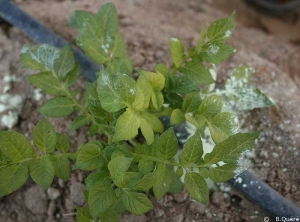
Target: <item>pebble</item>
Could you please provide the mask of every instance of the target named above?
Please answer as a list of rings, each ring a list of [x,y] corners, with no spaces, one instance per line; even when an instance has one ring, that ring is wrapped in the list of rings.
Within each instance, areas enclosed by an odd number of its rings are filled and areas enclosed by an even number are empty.
[[[56,209],[56,206],[55,201],[51,200],[53,201],[50,201],[47,212],[47,214],[49,217],[53,217]]]
[[[156,217],[157,218],[162,217],[165,213],[163,209],[156,208],[154,209],[154,213]]]
[[[42,214],[47,212],[47,205],[48,203],[46,194],[44,190],[40,187],[36,185],[34,185],[25,192],[25,205],[28,210],[35,214]]]
[[[139,53],[135,53],[132,57],[133,64],[134,66],[138,66],[138,67],[142,66],[145,60],[145,58]]]
[[[182,222],[184,220],[184,216],[182,212],[181,214],[175,216],[173,219],[174,222]]]
[[[221,205],[224,200],[224,197],[222,192],[214,192],[211,197],[212,204],[213,203],[217,205]]]
[[[72,182],[71,186],[70,187],[70,198],[72,201],[80,206],[83,206],[85,204],[84,193],[83,195],[84,185],[82,183],[78,182]]]
[[[194,213],[196,213],[201,215],[205,213],[206,207],[204,204],[197,202],[193,201],[195,202],[191,202],[189,206],[189,210]]]
[[[61,194],[59,190],[55,188],[51,187],[47,190],[48,198],[51,200],[56,200],[59,196],[60,198]]]

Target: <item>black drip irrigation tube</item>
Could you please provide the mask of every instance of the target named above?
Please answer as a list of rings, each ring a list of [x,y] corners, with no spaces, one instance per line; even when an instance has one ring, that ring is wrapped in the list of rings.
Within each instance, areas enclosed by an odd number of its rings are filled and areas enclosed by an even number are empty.
[[[236,179],[232,179],[227,181],[232,185],[241,193],[273,217],[284,217],[288,218],[293,217],[295,218],[300,217],[300,209],[287,200],[261,180],[256,177],[247,170],[238,176],[243,183],[236,182]],[[36,42],[48,44],[57,47],[63,47],[68,43],[67,41],[50,30],[21,10],[16,6],[7,0],[0,0],[0,16],[9,23],[16,27]],[[76,60],[82,66],[83,75],[93,82],[96,78],[95,74],[100,68],[92,60],[87,58],[78,48],[74,47],[74,49]],[[187,139],[189,135],[184,125],[175,126],[175,131],[178,136],[179,141],[183,141]],[[169,118],[163,118],[162,120],[165,126],[169,126]],[[179,142],[180,146],[184,145],[180,142]]]

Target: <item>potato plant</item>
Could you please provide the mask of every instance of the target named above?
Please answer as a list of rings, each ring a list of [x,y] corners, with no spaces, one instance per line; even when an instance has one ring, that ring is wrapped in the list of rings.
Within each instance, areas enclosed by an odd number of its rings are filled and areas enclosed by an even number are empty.
[[[184,184],[189,192],[192,199],[207,204],[209,196],[206,179],[221,182],[228,180],[240,172],[239,160],[246,151],[252,149],[255,139],[259,136],[259,132],[247,133],[238,133],[237,115],[229,111],[228,107],[238,110],[243,110],[241,104],[246,104],[245,109],[249,109],[271,105],[271,100],[259,90],[250,87],[253,70],[242,65],[233,71],[223,90],[214,90],[215,74],[215,66],[229,57],[234,51],[226,42],[235,28],[234,13],[228,17],[214,22],[207,30],[202,24],[199,43],[186,51],[183,44],[178,38],[170,38],[170,48],[173,64],[171,68],[163,64],[157,64],[154,71],[137,69],[138,76],[135,80],[132,76],[133,69],[131,61],[126,52],[126,45],[119,31],[117,12],[113,4],[109,3],[102,6],[96,15],[83,11],[75,11],[71,18],[70,25],[78,30],[77,45],[96,63],[101,65],[96,82],[87,82],[85,91],[81,99],[77,99],[79,91],[69,89],[77,80],[81,72],[79,64],[75,62],[71,44],[59,49],[45,44],[33,46],[24,45],[20,56],[23,67],[39,71],[29,76],[29,80],[34,86],[43,90],[45,94],[53,96],[38,111],[44,116],[33,129],[32,135],[34,148],[25,136],[13,131],[0,131],[0,196],[8,195],[22,186],[30,175],[31,179],[45,189],[49,188],[55,176],[66,181],[69,177],[72,163],[72,170],[81,170],[90,172],[85,181],[84,195],[87,205],[82,208],[77,208],[77,222],[93,221],[119,221],[118,215],[127,210],[135,214],[143,214],[154,208],[147,196],[150,192],[159,200],[167,193],[181,192]],[[85,125],[89,127],[87,134],[91,136],[102,134],[106,141],[93,140],[79,146],[75,153],[71,151],[67,136],[56,131],[46,117],[61,118],[74,113],[78,114],[70,126],[70,133]],[[165,129],[160,117],[169,117],[172,126],[182,124],[187,121],[198,129],[186,142],[182,150],[178,153],[178,143],[173,127]],[[211,153],[204,153],[202,140],[207,128],[215,145]],[[145,143],[139,143],[136,137],[145,137]]]

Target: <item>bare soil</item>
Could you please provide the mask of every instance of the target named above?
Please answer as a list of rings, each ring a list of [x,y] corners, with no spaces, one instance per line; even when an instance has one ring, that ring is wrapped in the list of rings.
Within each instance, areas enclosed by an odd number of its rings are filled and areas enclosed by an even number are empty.
[[[229,42],[237,51],[229,60],[218,66],[218,83],[224,82],[230,70],[243,63],[256,69],[253,83],[274,99],[277,103],[277,107],[254,110],[241,116],[242,127],[248,131],[262,130],[262,134],[255,145],[254,155],[248,158],[249,170],[267,183],[278,192],[300,208],[300,179],[299,175],[300,155],[300,51],[300,19],[299,12],[283,18],[274,18],[256,11],[238,0],[227,1],[215,0],[208,1],[192,0],[188,1],[156,0],[114,0],[119,15],[121,31],[128,45],[128,53],[132,57],[134,66],[149,70],[153,70],[155,64],[161,62],[171,63],[168,40],[169,37],[177,37],[183,40],[186,47],[195,45],[198,40],[201,22],[207,27],[210,23],[229,14],[233,9],[237,10],[237,28]],[[137,216],[126,213],[121,216],[121,221],[172,221],[176,222],[205,221],[261,221],[268,215],[227,184],[220,184],[211,189],[210,200],[207,206],[192,201],[185,190],[182,194],[165,196],[160,202],[151,197],[155,209],[144,215]],[[46,191],[36,185],[30,180],[18,191],[0,199],[0,222],[8,222],[75,221],[75,205],[83,206],[85,202],[82,192],[85,175],[82,171],[73,171],[70,179],[67,183],[55,178],[50,190]],[[30,72],[20,68],[19,53],[23,44],[33,43],[18,30],[0,20],[0,81],[1,93],[6,86],[10,87],[8,93],[22,96],[22,102],[19,107],[11,108],[18,112],[19,120],[13,129],[26,135],[30,138],[33,127],[42,116],[36,110],[47,99],[43,94],[40,100],[27,79]],[[79,9],[94,12],[107,1],[101,0],[58,0],[54,1],[18,0],[16,4],[54,31],[73,42],[76,31],[68,26],[68,21],[72,12]],[[69,136],[73,150],[88,140],[84,129],[69,135],[69,126],[74,116],[63,119],[50,119],[57,130]],[[81,78],[76,87],[83,89],[85,79]],[[7,75],[16,75],[17,81],[7,81]],[[0,119],[9,112],[0,112]]]

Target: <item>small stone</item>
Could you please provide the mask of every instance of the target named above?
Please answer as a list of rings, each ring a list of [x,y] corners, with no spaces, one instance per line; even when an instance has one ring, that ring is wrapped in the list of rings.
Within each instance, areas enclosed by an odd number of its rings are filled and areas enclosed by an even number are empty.
[[[64,188],[65,184],[65,182],[61,179],[59,177],[58,182],[59,186],[62,188]]]
[[[222,192],[214,192],[211,197],[212,204],[213,203],[217,205],[221,205],[224,200],[224,197]]]
[[[55,201],[51,200],[53,201],[50,201],[48,208],[47,213],[49,217],[53,217],[56,209],[56,206]]]
[[[155,56],[157,59],[161,59],[165,56],[165,52],[163,50],[159,50],[155,52]]]
[[[189,206],[189,210],[194,213],[199,214],[201,215],[205,213],[206,207],[204,204],[197,202],[193,201],[195,202],[191,202]]]
[[[32,213],[37,214],[42,214],[47,212],[47,203],[48,203],[46,194],[44,190],[41,187],[34,185],[25,192],[25,205],[29,211],[30,210]]]
[[[179,203],[183,202],[188,199],[189,194],[186,188],[184,188],[183,192],[178,194],[174,194],[173,196],[175,201],[179,202]]]
[[[208,219],[212,219],[213,217],[213,216],[209,211],[208,213],[207,211],[206,216]]]
[[[139,53],[135,53],[132,57],[132,59],[134,66],[142,66],[145,60],[145,58]]]
[[[60,198],[61,194],[59,190],[55,188],[51,187],[47,190],[48,198],[51,200],[56,200],[59,196]]]
[[[156,217],[157,218],[161,217],[165,214],[164,210],[157,208],[154,209],[154,213]]]
[[[184,216],[181,212],[181,214],[175,216],[173,219],[174,222],[182,222],[184,220]]]
[[[84,185],[82,183],[78,182],[73,182],[70,187],[70,198],[72,201],[80,206],[83,206],[85,204],[85,200],[83,192],[84,188]]]

